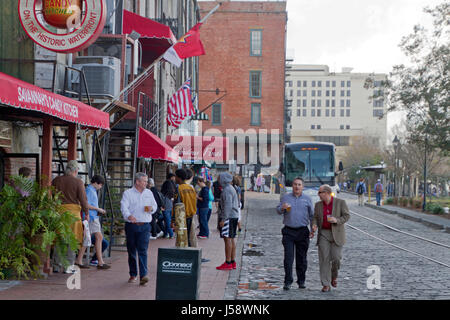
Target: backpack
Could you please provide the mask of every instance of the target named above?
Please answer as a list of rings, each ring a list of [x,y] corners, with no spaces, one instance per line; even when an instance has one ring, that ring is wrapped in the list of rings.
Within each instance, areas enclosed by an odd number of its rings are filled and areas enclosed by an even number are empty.
[[[376,187],[376,191],[377,193],[381,193],[382,192],[382,188],[381,184],[377,184]]]
[[[362,184],[359,184],[357,189],[357,193],[360,195],[364,193],[364,189]]]

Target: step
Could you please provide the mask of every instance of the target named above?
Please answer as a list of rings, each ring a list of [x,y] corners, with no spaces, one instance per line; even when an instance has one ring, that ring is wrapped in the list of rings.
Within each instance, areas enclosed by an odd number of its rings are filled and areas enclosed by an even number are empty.
[[[134,161],[134,158],[122,158],[118,157],[120,158],[108,158],[108,162],[111,161],[119,162],[120,161],[124,162],[129,161]]]
[[[66,159],[58,159],[52,158],[52,162],[61,162],[65,163],[69,161]],[[86,163],[86,161],[84,160],[77,160],[78,163]]]

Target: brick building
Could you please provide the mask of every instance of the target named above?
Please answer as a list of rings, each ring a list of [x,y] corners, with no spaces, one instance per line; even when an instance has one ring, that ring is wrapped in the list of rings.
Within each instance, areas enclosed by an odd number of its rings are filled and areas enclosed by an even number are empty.
[[[282,142],[284,118],[283,113],[285,77],[285,54],[287,14],[285,1],[224,1],[221,6],[203,25],[200,32],[206,55],[200,57],[199,84],[199,105],[200,111],[222,96],[225,96],[204,111],[209,117],[209,121],[201,121],[203,135],[214,135],[220,133],[229,137],[229,156],[230,164],[234,163],[243,168],[241,174],[246,175],[247,170],[259,172],[261,166],[278,168],[279,147]],[[204,17],[219,2],[213,1],[200,1],[200,15]],[[270,160],[264,159],[259,153],[266,149],[262,147],[266,138],[270,142],[274,142],[276,149],[267,148],[267,154]],[[274,154],[276,159],[270,156]],[[217,88],[220,92],[216,93]]]

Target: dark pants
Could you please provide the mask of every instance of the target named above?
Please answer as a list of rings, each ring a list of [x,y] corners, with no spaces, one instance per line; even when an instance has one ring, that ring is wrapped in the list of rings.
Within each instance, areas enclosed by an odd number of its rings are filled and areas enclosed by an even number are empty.
[[[104,237],[102,240],[102,254],[108,247],[109,243]],[[97,256],[97,252],[95,252],[91,259],[91,261],[93,261],[98,260]],[[91,240],[92,244],[95,244],[95,234],[91,235]]]
[[[137,266],[137,261],[136,252],[139,259],[139,274],[141,278],[147,275],[148,271],[147,264],[147,254],[150,235],[151,228],[150,223],[146,223],[142,225],[139,225],[127,222],[125,225],[126,238],[128,255],[129,272],[130,276],[136,277],[138,273]]]
[[[293,284],[293,276],[292,267],[293,269],[294,255],[295,257],[296,264],[297,282],[299,284],[303,284],[305,281],[305,275],[307,268],[307,253],[309,245],[309,230],[307,227],[303,227],[296,229],[285,227],[282,230],[282,243],[284,247],[284,258],[285,280],[285,284]]]
[[[376,198],[377,206],[380,206],[381,205],[382,193],[378,192],[376,194]]]
[[[187,235],[188,239],[188,247],[191,247],[190,234],[191,227],[192,223],[192,219],[194,218],[190,217],[192,218],[186,218]]]
[[[200,227],[199,236],[202,236],[209,237],[208,215],[209,210],[208,206],[207,208],[198,208],[198,212],[200,224]]]
[[[164,221],[163,219],[159,219],[160,215],[159,212],[157,212],[152,215],[151,228],[151,235],[154,237],[156,237],[158,233],[165,230]]]

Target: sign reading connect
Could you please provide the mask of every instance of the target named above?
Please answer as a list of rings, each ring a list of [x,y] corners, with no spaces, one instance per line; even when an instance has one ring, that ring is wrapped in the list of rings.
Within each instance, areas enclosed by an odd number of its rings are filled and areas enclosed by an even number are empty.
[[[101,33],[104,27],[107,13],[106,0],[44,0],[40,1],[32,0],[19,0],[19,4],[18,8],[20,21],[25,31],[32,40],[39,45],[49,50],[61,53],[70,53],[79,51],[93,43]]]

